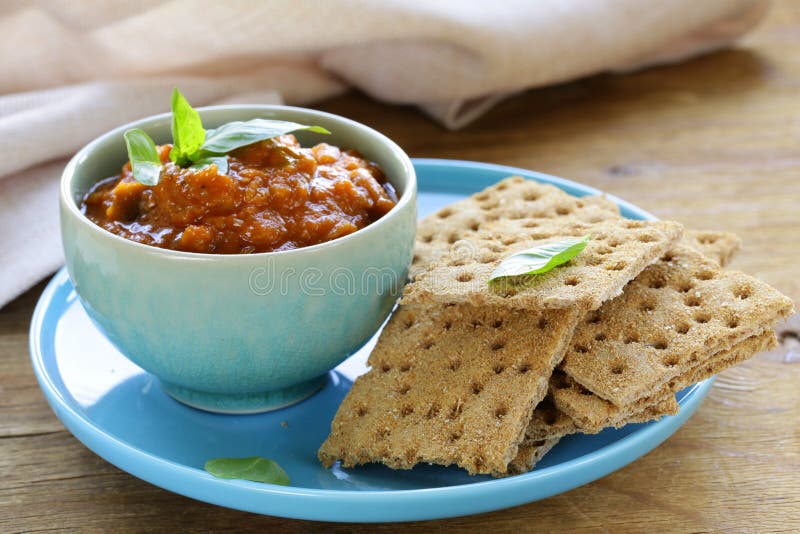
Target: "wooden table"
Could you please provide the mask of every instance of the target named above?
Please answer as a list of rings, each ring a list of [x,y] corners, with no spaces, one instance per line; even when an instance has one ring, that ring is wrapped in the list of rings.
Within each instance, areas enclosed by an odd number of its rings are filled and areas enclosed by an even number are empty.
[[[685,63],[625,76],[602,76],[563,86],[530,92],[505,102],[462,132],[446,132],[411,108],[389,107],[352,93],[319,106],[371,125],[393,138],[413,156],[467,159],[515,165],[575,179],[628,199],[662,217],[677,219],[692,227],[733,230],[743,237],[745,245],[734,266],[760,277],[800,302],[800,72],[800,2],[779,2],[761,27],[736,48]],[[413,525],[431,531],[455,528],[516,532],[522,530],[613,531],[800,530],[800,317],[782,327],[782,347],[723,374],[696,415],[661,447],[613,474],[580,488],[540,502],[493,513]],[[51,412],[37,386],[28,359],[28,327],[32,309],[43,287],[39,285],[0,311],[0,531],[59,529],[120,531],[159,530],[356,530],[356,525],[331,525],[266,517],[221,508],[169,493],[123,473],[90,452],[69,434]],[[409,525],[372,525],[367,530],[402,531]]]

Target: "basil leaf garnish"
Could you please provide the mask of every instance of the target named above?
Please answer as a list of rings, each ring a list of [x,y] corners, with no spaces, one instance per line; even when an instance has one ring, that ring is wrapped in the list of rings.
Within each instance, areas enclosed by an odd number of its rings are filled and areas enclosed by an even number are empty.
[[[545,273],[577,256],[586,246],[591,238],[590,234],[577,239],[570,239],[549,243],[519,252],[503,260],[490,276],[489,282],[511,277],[541,274]]]
[[[264,140],[302,130],[325,134],[331,134],[328,130],[320,126],[310,126],[281,120],[257,119],[227,123],[216,129],[205,131],[199,113],[193,108],[177,88],[174,88],[171,101],[172,115],[171,129],[173,138],[173,146],[170,152],[170,160],[179,166],[201,169],[213,164],[217,165],[219,174],[228,174],[229,168],[227,154],[236,149]],[[138,128],[125,132],[125,138],[134,178],[144,185],[153,186],[158,184],[162,166],[154,142],[145,132]]]
[[[213,156],[207,158],[201,159],[193,163],[190,168],[198,170],[205,168],[212,164],[217,164],[217,170],[219,174],[227,174],[229,169],[228,160],[227,156]]]
[[[153,141],[147,133],[140,129],[132,129],[125,131],[124,136],[129,157],[131,164],[134,178],[139,182],[145,185],[154,186],[159,182],[162,163],[160,159],[155,145]]]
[[[309,126],[287,121],[262,119],[253,119],[248,121],[236,121],[225,124],[216,129],[207,131],[205,141],[200,148],[199,153],[201,157],[226,154],[236,149],[261,141],[297,131],[306,130],[323,134],[331,134],[328,130],[319,126]]]
[[[192,157],[198,150],[205,140],[206,136],[199,114],[188,102],[178,89],[174,88],[171,101],[172,115],[171,131],[173,138],[173,145],[169,158],[178,165],[184,166],[192,161]]]
[[[290,482],[288,475],[275,461],[260,457],[248,457],[246,458],[218,458],[207,461],[204,467],[206,471],[215,477],[229,479],[237,479],[288,486]]]

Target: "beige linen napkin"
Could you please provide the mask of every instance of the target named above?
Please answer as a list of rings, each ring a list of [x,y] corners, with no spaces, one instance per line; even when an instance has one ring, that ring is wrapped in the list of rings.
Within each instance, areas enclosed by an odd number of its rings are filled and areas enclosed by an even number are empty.
[[[195,106],[216,103],[311,103],[354,86],[383,101],[416,104],[448,128],[459,128],[478,117],[498,101],[518,91],[604,71],[629,70],[682,58],[724,46],[753,26],[766,11],[768,0],[497,0],[489,3],[458,0],[338,0],[316,1],[278,0],[143,0],[133,1],[6,0],[0,19],[0,307],[63,263],[58,236],[56,183],[66,158],[98,134],[131,120],[166,110],[172,86],[179,86]]]

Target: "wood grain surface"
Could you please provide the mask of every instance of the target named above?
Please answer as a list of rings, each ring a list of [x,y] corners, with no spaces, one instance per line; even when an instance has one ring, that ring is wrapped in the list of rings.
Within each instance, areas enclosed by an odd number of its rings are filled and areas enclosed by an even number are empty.
[[[538,502],[499,512],[432,522],[360,526],[304,522],[239,512],[187,499],[150,485],[116,469],[86,449],[64,429],[49,408],[37,386],[28,359],[28,328],[32,310],[44,285],[39,285],[0,311],[0,532],[52,530],[81,531],[331,531],[465,530],[503,532],[534,531],[800,531],[800,319],[796,316],[781,328],[782,346],[723,374],[696,415],[659,448],[615,473],[575,490]],[[600,76],[567,85],[529,92],[508,100],[465,130],[448,133],[410,107],[390,107],[353,93],[324,103],[318,107],[367,123],[396,140],[410,155],[495,162],[534,169],[578,180],[623,197],[664,218],[673,218],[693,227],[736,231],[745,245],[733,266],[762,278],[800,303],[800,1],[779,1],[760,28],[732,49],[680,64],[622,76]]]

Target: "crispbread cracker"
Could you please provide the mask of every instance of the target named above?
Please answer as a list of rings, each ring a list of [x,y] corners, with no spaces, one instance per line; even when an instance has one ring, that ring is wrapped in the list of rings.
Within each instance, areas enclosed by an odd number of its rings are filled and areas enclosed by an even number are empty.
[[[607,427],[619,427],[626,423],[630,417],[649,407],[655,416],[674,415],[679,410],[672,391],[666,384],[646,397],[626,405],[618,406],[601,398],[589,391],[562,372],[556,371],[551,379],[550,395],[556,408],[572,419],[582,433],[595,433]]]
[[[724,350],[772,325],[789,314],[792,309],[792,301],[764,283],[742,273],[722,270],[713,262],[687,247],[678,246],[626,286],[624,293],[587,316],[577,327],[561,369],[583,387],[618,406],[625,406],[650,394],[708,355]]]
[[[523,226],[534,227],[542,221],[569,215],[583,222],[598,222],[620,214],[617,205],[612,201],[601,196],[574,197],[553,186],[518,177],[509,177],[479,193],[444,207],[435,213],[426,217],[419,222],[413,260],[409,274],[411,279],[428,268],[430,264],[444,257],[459,258],[470,251],[463,250],[461,241],[472,236],[488,223],[503,219],[512,220]]]
[[[405,288],[403,301],[407,303],[469,303],[475,305],[501,305],[520,309],[559,308],[597,309],[604,301],[619,294],[626,283],[668,250],[682,236],[682,227],[674,222],[619,220],[611,213],[612,218],[595,223],[585,223],[570,215],[544,220],[529,230],[512,220],[497,220],[460,242],[459,257],[434,263]],[[592,238],[582,253],[569,262],[546,273],[529,277],[520,277],[512,282],[499,282],[490,288],[488,282],[491,273],[504,259],[517,252],[540,245],[589,233]]]
[[[601,399],[573,381],[571,378],[559,371],[555,372],[551,382],[549,398],[557,409],[573,420],[583,433],[595,433],[608,426],[618,427],[633,422],[640,422],[677,413],[677,406],[674,402],[673,394],[690,385],[702,381],[719,372],[773,346],[776,342],[774,331],[769,329],[741,341],[732,347],[705,358],[690,366],[686,370],[655,392],[626,406],[619,407]],[[552,437],[551,433],[543,433],[541,427],[537,429],[529,429],[527,434],[540,438]],[[537,420],[535,411],[531,421]],[[646,414],[649,418],[643,419]]]
[[[517,456],[509,463],[508,470],[509,475],[519,474],[531,471],[534,467],[542,458],[547,453],[558,443],[561,437],[557,437],[544,440],[526,442],[520,445]]]
[[[369,359],[371,370],[357,379],[334,418],[331,434],[319,450],[319,458],[326,467],[340,459],[345,467],[377,461],[394,468],[410,468],[421,462],[444,465],[457,464],[473,474],[505,474],[510,461],[516,456],[534,407],[546,395],[548,379],[560,359],[577,319],[577,310],[548,310],[520,312],[503,307],[459,305],[432,309],[401,305],[391,317]]]
[[[708,258],[717,262],[721,267],[725,267],[729,262],[733,256],[741,248],[741,239],[735,234],[727,232],[692,230],[686,230],[682,243],[693,248],[701,253]]]
[[[750,358],[759,353],[772,349],[778,345],[777,337],[772,329],[768,329],[741,342],[730,349],[721,352],[704,362],[700,362],[671,381],[668,386],[674,391],[679,391],[688,386],[702,381]]]

